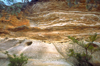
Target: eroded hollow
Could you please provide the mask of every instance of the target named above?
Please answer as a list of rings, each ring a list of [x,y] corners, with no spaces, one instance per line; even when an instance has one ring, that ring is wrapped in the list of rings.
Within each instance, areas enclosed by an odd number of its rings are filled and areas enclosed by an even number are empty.
[[[32,41],[30,41],[25,43],[27,44],[25,45],[30,46],[32,43]]]

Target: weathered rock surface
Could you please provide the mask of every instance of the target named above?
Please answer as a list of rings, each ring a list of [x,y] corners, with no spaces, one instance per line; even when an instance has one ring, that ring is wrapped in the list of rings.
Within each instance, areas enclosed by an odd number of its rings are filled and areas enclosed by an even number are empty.
[[[60,42],[54,43],[54,45],[58,51],[63,57],[67,59],[67,61],[69,61],[73,63],[74,64],[78,62],[73,58],[68,56],[69,52],[69,49],[74,49],[74,51],[80,53],[85,52],[84,48],[83,48],[80,46],[76,44],[71,44],[70,45],[71,41],[66,41],[68,42],[61,42],[63,43]],[[92,56],[93,56],[91,60],[89,61],[95,66],[100,66],[100,58],[99,54],[100,56],[100,51],[98,51],[92,54]],[[94,42],[94,43],[100,47],[100,43]]]
[[[8,40],[4,40],[4,42],[0,42],[0,65],[3,66],[7,66],[7,65],[9,62],[6,55],[1,52],[4,51],[2,52],[6,51],[10,52],[8,53],[12,55],[13,54],[20,55],[22,53],[29,58],[28,62],[26,66],[50,66],[48,65],[55,66],[70,66],[72,65],[68,63],[61,54],[58,53],[60,52],[58,52],[53,44],[44,43],[44,42],[37,40],[29,40],[23,39],[25,40],[13,39],[6,39]]]
[[[24,26],[21,25],[29,24],[29,23],[22,24],[25,22],[19,23],[19,22],[15,25],[19,25],[15,28],[10,28],[6,31],[9,31],[9,33],[7,33],[2,30],[0,36],[5,37],[10,37],[14,38],[23,37],[30,39],[38,39],[36,40],[21,40],[19,39],[15,40],[1,39],[0,42],[1,46],[0,50],[4,50],[3,51],[7,50],[11,53],[10,54],[16,53],[14,54],[19,54],[23,53],[30,58],[28,62],[27,66],[48,66],[67,66],[71,65],[67,63],[64,58],[66,58],[67,61],[72,62],[73,62],[73,59],[70,59],[67,54],[69,53],[65,51],[67,51],[71,48],[75,49],[76,52],[81,52],[85,50],[81,47],[77,45],[73,45],[69,44],[69,38],[68,40],[67,36],[73,36],[80,40],[84,38],[85,40],[90,35],[88,34],[93,34],[96,32],[100,37],[100,12],[94,9],[91,11],[87,11],[84,5],[80,5],[82,6],[76,8],[76,7],[69,8],[65,2],[48,2],[42,3],[44,2],[39,2],[34,5],[33,5],[31,9],[29,7],[29,11],[31,11],[31,13],[28,17],[29,21],[30,19],[30,27]],[[0,59],[1,57],[0,64],[3,66],[7,66],[8,62],[9,63],[7,59],[3,59],[8,57],[0,52]],[[100,53],[99,51],[94,54],[93,55],[93,63],[100,63]],[[1,23],[0,26],[0,28],[6,29],[5,28],[4,24],[8,25],[8,23]],[[100,45],[100,39],[98,39],[96,45],[97,43],[99,47]],[[14,24],[17,22],[12,22],[14,26]],[[9,46],[6,46],[6,44],[9,44]],[[15,21],[14,18],[13,20]],[[99,66],[100,66],[100,64],[98,65]],[[80,4],[82,4],[81,2]]]

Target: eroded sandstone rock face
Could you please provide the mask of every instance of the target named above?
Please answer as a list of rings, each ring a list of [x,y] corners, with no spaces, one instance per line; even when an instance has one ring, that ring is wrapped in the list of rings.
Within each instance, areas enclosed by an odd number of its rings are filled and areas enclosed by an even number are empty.
[[[21,12],[17,15],[19,16],[13,15],[7,15],[7,13],[3,11],[3,13],[2,11],[3,15],[0,19],[0,28],[4,29],[13,28],[24,25],[29,26],[29,20],[24,17],[26,16],[23,16],[23,12]]]
[[[9,62],[6,55],[1,52],[4,51],[2,52],[6,51],[10,52],[8,53],[12,55],[13,54],[20,55],[22,53],[29,58],[28,62],[26,66],[38,66],[36,65],[41,66],[50,66],[48,65],[57,66],[70,66],[72,65],[68,63],[61,54],[58,53],[60,52],[58,52],[53,44],[43,43],[45,42],[34,40],[25,40],[27,39],[22,40],[16,39],[10,39],[12,38],[8,39],[10,38],[6,39],[1,39],[1,41],[4,40],[2,41],[4,42],[0,42],[0,64],[3,66],[7,66],[7,65]]]
[[[87,11],[84,4],[76,8],[76,7],[69,8],[66,2],[48,2],[42,3],[44,2],[39,2],[35,4],[34,4],[30,10],[31,14],[27,17],[30,21],[30,26],[27,26],[17,23],[17,25],[21,25],[16,27],[10,25],[10,28],[6,31],[9,31],[9,33],[7,32],[1,32],[2,34],[4,33],[3,37],[7,36],[8,37],[19,38],[17,37],[25,37],[29,39],[36,39],[34,40],[30,41],[25,40],[21,40],[21,42],[18,38],[18,41],[17,45],[15,41],[14,46],[15,47],[9,48],[14,45],[11,45],[10,43],[10,47],[8,45],[9,51],[11,54],[14,53],[20,54],[23,53],[29,57],[31,57],[27,65],[30,64],[30,66],[35,65],[45,66],[46,65],[51,65],[55,66],[55,64],[59,66],[59,65],[64,66],[66,66],[65,60],[62,58],[64,58],[68,59],[66,60],[70,62],[74,59],[70,60],[68,57],[66,50],[68,51],[71,48],[75,49],[75,51],[80,52],[84,51],[83,48],[77,45],[73,45],[69,44],[69,40],[70,41],[67,37],[68,36],[73,36],[80,40],[83,39],[88,39],[86,38],[90,35],[88,34],[94,34],[96,31],[99,37],[100,35],[100,13],[94,9],[91,11]],[[96,63],[100,63],[100,55],[99,57],[100,52],[95,52],[97,53],[93,55],[93,62]],[[9,62],[3,59],[8,57],[1,53],[1,55],[0,55],[3,60],[1,60],[2,66],[6,66]],[[6,43],[8,44],[9,41],[7,40],[8,42],[5,41],[6,39],[0,41],[1,42],[2,42],[1,46],[2,46],[6,45]],[[5,29],[4,25],[2,22],[0,25],[1,25],[0,27]],[[99,46],[100,40],[99,38],[96,42],[98,43],[98,47]],[[3,47],[2,49],[7,49]],[[41,41],[36,41],[36,40],[40,40]],[[13,28],[13,29],[11,28],[12,26]],[[2,36],[1,33],[0,36]],[[55,45],[56,49],[54,47]],[[5,24],[7,25],[6,22]],[[6,62],[5,64],[3,63]],[[81,2],[80,4],[82,4]],[[28,22],[27,24],[29,24]],[[4,46],[6,47],[8,46]],[[8,24],[9,26],[9,23]]]

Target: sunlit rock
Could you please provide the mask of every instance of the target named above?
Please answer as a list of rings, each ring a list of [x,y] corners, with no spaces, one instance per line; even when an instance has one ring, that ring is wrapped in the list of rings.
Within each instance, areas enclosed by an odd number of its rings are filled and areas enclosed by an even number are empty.
[[[0,23],[0,35],[4,33],[5,32],[5,35],[5,36],[3,35],[4,38],[7,37],[17,38],[20,37],[20,39],[18,39],[18,41],[17,45],[15,40],[14,43],[12,43],[13,41],[10,42],[11,44],[10,45],[8,40],[9,39],[1,39],[0,43],[1,49],[2,50],[8,50],[10,54],[14,54],[13,53],[18,55],[22,53],[30,58],[29,59],[27,66],[40,66],[46,66],[50,65],[57,66],[71,66],[68,62],[70,62],[75,63],[75,62],[72,57],[71,60],[68,55],[68,50],[71,49],[75,49],[76,52],[80,52],[80,53],[85,50],[81,47],[77,45],[72,45],[68,42],[70,41],[67,37],[67,36],[71,36],[75,37],[79,40],[85,40],[90,35],[88,34],[93,34],[96,32],[100,37],[100,16],[99,9],[100,8],[97,9],[93,8],[92,11],[88,11],[85,6],[85,1],[86,0],[81,0],[80,4],[79,2],[79,7],[74,7],[70,8],[68,7],[66,2],[62,1],[44,2],[38,2],[33,5],[31,9],[29,8],[31,7],[26,8],[26,11],[31,12],[28,15],[27,19],[22,19],[23,15],[19,14],[17,17],[13,15],[12,17],[7,20],[5,20],[5,17],[2,17]],[[100,53],[99,51],[94,54],[93,55],[93,60],[91,60],[91,62],[100,64]],[[3,59],[8,57],[0,52],[0,64],[2,64],[2,66],[7,66],[8,62],[8,60],[5,60]],[[99,47],[100,39],[99,38],[96,42],[99,44],[95,43],[93,44],[97,44]],[[4,31],[6,28],[10,28],[6,30],[9,31],[9,33],[7,33]],[[11,22],[9,21],[10,19],[11,21]],[[30,22],[28,21],[29,19],[30,21]],[[4,45],[8,44],[7,45],[7,46]],[[26,39],[21,39],[24,38]],[[33,40],[28,40],[31,39]],[[84,3],[82,3],[83,1]],[[1,30],[2,28],[3,30]],[[99,7],[99,4],[98,6]],[[9,44],[9,47],[8,45]],[[4,46],[6,47],[3,47]],[[66,61],[67,60],[67,63]]]
[[[0,19],[0,28],[5,29],[12,28],[24,25],[29,26],[29,20],[25,18],[25,15],[23,18],[23,13],[22,12],[17,15],[19,16],[13,15],[8,15],[8,18],[6,14],[8,13],[4,12],[2,12],[6,15],[3,15]],[[2,26],[2,27],[1,28],[1,26]]]
[[[66,62],[66,61],[63,56],[58,53],[60,52],[58,52],[53,44],[43,43],[42,41],[32,40],[26,40],[28,39],[23,40],[20,44],[18,39],[11,39],[7,41],[6,41],[1,44],[0,45],[1,50],[0,51],[4,51],[2,52],[6,51],[10,52],[8,53],[12,55],[13,54],[20,55],[22,53],[29,58],[28,62],[26,66],[31,66],[36,65],[34,66],[39,65],[40,66],[49,65],[64,66],[72,66],[70,63]],[[4,59],[7,59],[7,56],[1,52],[0,53],[0,64],[3,63],[1,64],[7,66],[8,62],[9,61]],[[14,45],[17,44],[19,45]]]

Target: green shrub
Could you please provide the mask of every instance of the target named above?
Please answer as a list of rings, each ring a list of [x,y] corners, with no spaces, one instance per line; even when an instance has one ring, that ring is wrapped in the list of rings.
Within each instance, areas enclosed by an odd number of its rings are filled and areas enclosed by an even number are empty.
[[[100,2],[100,0],[93,0],[93,2],[92,4],[91,2],[92,0],[85,0],[86,5],[86,9],[89,11],[93,10],[91,9],[93,8],[97,8],[99,6],[97,6]],[[68,5],[70,8],[74,6],[77,6],[78,8],[79,4],[78,2],[82,1],[80,0],[66,0]]]
[[[17,4],[7,7],[6,12],[9,14],[15,15],[13,14],[17,15],[17,13],[20,13],[21,11],[22,6],[18,3],[15,3]]]
[[[12,57],[9,53],[8,55],[8,52],[5,52],[5,55],[6,53],[8,57],[10,62],[8,65],[9,66],[25,66],[23,65],[27,64],[28,59],[25,55],[24,57],[23,54],[20,54],[20,56],[16,56],[14,53]]]
[[[74,52],[74,49],[69,49],[70,54],[68,55],[71,57],[72,57],[76,58],[79,63],[78,62],[77,66],[93,66],[93,64],[88,61],[92,59],[92,54],[95,53],[95,52],[100,50],[100,47],[97,45],[93,43],[96,39],[98,39],[96,32],[95,34],[90,36],[87,41],[89,43],[87,43],[83,41],[79,41],[73,37],[68,36],[68,38],[72,40],[73,42],[73,43],[77,44],[85,49],[85,51],[81,53]],[[90,53],[91,54],[88,53],[89,51]],[[95,46],[94,47],[94,45],[95,45]],[[96,48],[95,49],[95,47],[96,47]]]

